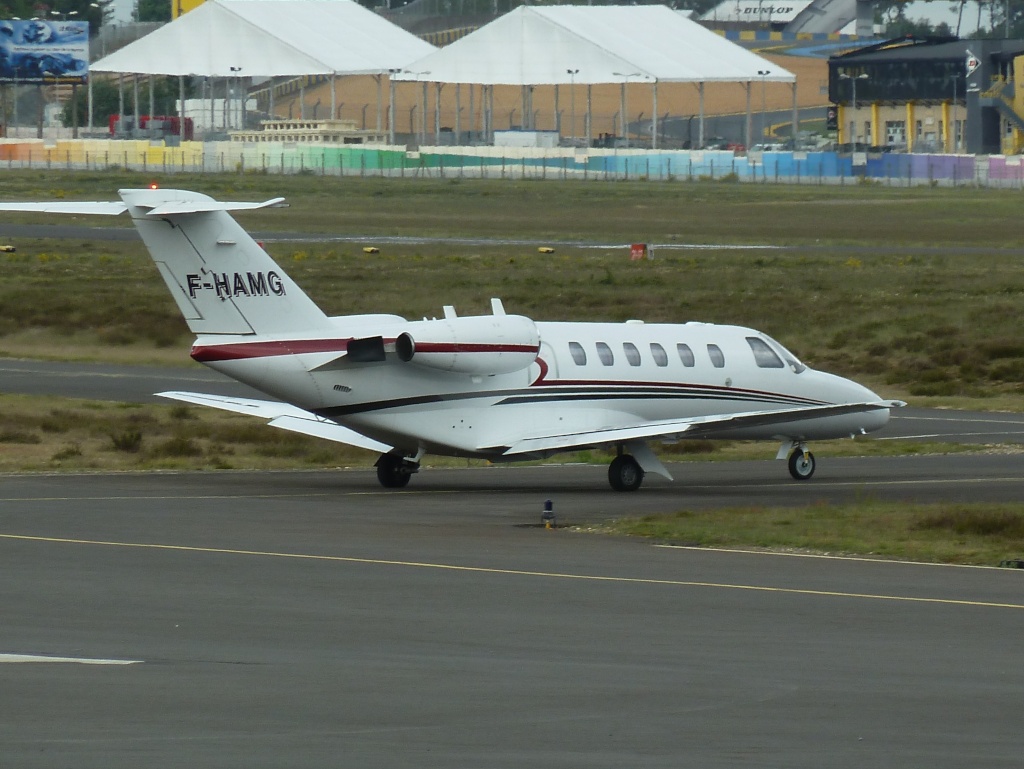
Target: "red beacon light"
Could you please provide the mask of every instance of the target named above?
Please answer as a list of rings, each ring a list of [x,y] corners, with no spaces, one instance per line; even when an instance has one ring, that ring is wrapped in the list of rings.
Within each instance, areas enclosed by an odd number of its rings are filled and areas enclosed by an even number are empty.
[[[158,189],[159,185],[155,182],[151,182],[149,185],[149,189],[154,190]]]

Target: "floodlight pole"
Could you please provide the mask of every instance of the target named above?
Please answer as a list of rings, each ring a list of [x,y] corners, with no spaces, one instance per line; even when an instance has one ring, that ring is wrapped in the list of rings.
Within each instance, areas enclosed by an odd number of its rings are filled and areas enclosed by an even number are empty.
[[[761,131],[762,145],[767,137],[766,97],[766,78],[772,72],[769,70],[758,70],[757,73],[761,78],[762,84],[762,118]]]
[[[853,144],[856,145],[857,141],[856,116],[857,106],[856,85],[858,80],[865,80],[869,77],[867,73],[862,73],[858,75],[853,75],[846,73],[840,73],[838,78],[851,81],[851,106],[852,118],[851,122],[853,126],[852,137]]]
[[[629,78],[643,76],[640,72],[625,73],[613,72],[613,75],[623,78],[620,88],[620,121],[621,133],[625,144],[625,148],[629,149],[628,120],[627,90],[626,88]]]
[[[952,131],[950,131],[952,140],[949,145],[953,148],[953,155],[959,152],[959,143],[956,139],[956,76],[954,72],[953,77],[953,118]],[[17,106],[17,101],[15,100],[13,105]]]

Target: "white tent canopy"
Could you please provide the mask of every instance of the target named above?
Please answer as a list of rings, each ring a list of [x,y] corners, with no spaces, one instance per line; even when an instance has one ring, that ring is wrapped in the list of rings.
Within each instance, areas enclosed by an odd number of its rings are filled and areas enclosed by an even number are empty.
[[[506,85],[600,84],[630,82],[795,82],[795,75],[663,6],[527,6],[523,5],[448,46],[411,62],[394,79],[431,82]]]
[[[386,74],[434,51],[435,47],[350,0],[211,0],[156,31],[90,65],[93,72],[214,77],[265,77],[328,74]]]

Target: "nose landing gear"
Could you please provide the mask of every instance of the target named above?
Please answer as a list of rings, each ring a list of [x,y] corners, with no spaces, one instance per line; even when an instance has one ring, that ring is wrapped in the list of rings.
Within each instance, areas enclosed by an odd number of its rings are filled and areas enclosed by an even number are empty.
[[[807,480],[813,475],[816,467],[815,459],[812,453],[802,444],[797,444],[790,453],[788,459],[788,468],[791,476],[797,480]]]

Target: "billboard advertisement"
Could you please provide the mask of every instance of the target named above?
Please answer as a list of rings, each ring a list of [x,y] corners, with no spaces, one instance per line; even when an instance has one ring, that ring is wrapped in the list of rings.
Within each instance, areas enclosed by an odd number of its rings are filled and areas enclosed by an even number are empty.
[[[5,20],[0,22],[0,82],[15,83],[85,83],[88,75],[89,53],[89,24],[85,21]]]
[[[723,22],[754,23],[788,23],[794,19],[799,12],[810,5],[810,0],[795,0],[791,2],[774,2],[770,0],[726,0],[701,16],[701,20]]]

